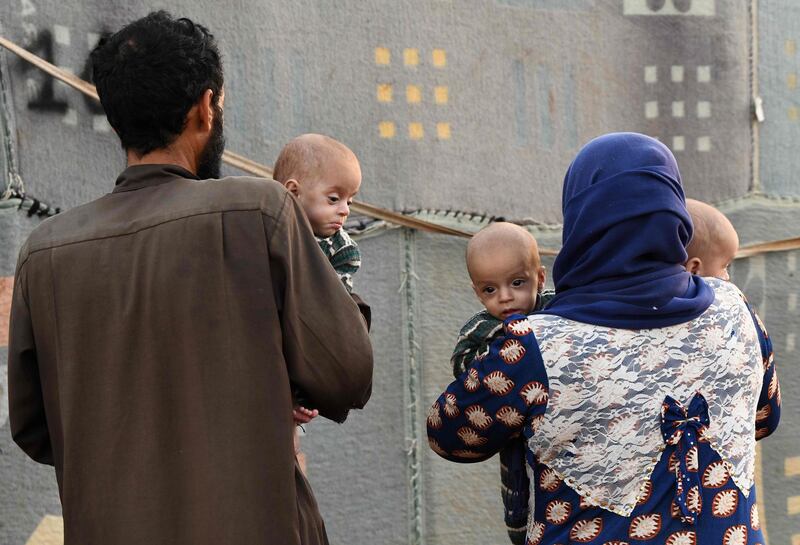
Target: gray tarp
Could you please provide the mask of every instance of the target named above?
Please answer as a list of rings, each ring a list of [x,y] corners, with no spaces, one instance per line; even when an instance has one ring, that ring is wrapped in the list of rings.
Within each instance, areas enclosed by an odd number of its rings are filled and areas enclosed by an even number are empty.
[[[226,68],[226,127],[229,148],[269,165],[287,139],[306,131],[329,133],[348,144],[361,159],[364,175],[363,200],[394,209],[450,210],[534,220],[543,246],[558,246],[561,180],[567,164],[582,143],[604,131],[633,130],[657,136],[675,150],[689,196],[716,203],[732,217],[744,243],[800,235],[797,138],[800,134],[800,51],[800,4],[794,1],[726,2],[719,0],[354,0],[238,1],[231,3],[177,0],[168,9],[209,25],[221,42]],[[314,421],[304,442],[309,470],[333,543],[368,544],[443,543],[504,543],[497,460],[466,467],[446,462],[431,454],[422,435],[425,409],[448,380],[448,357],[460,325],[477,307],[463,267],[464,240],[392,230],[361,240],[364,266],[355,279],[358,290],[374,305],[375,391],[367,408],[342,426]],[[125,159],[101,112],[77,93],[51,81],[15,58],[7,55],[6,79],[19,169],[30,195],[66,209],[109,191]],[[774,340],[785,401],[782,428],[762,445],[763,517],[772,544],[788,545],[800,531],[797,494],[800,483],[800,416],[795,393],[800,389],[800,372],[794,362],[798,320],[797,251],[737,261],[733,277],[762,313]],[[164,4],[111,1],[14,0],[0,4],[1,33],[80,75],[96,37]],[[26,460],[10,441],[4,410],[0,410],[0,545],[23,545],[48,514],[58,516],[59,506],[53,472]],[[13,209],[0,209],[0,278],[13,275],[16,251],[37,220]],[[755,68],[767,120],[756,127],[750,121]],[[425,214],[473,230],[481,221],[429,212]],[[44,532],[54,519],[47,519],[32,542],[45,543]],[[0,358],[0,391],[4,392],[5,357]]]

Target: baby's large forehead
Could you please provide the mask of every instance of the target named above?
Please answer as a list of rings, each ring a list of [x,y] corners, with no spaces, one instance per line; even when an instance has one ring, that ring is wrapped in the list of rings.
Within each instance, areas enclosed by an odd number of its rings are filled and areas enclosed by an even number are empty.
[[[686,199],[686,205],[692,219],[694,229],[693,238],[689,245],[689,254],[714,254],[724,250],[728,247],[738,246],[738,237],[734,228],[730,221],[721,211],[706,203],[693,199]],[[698,255],[698,257],[709,257],[706,255]]]
[[[317,154],[315,164],[312,173],[323,177],[332,172],[347,170],[360,171],[360,165],[357,159],[353,153],[345,153],[340,150],[330,149],[320,149]]]
[[[294,178],[301,183],[313,183],[332,172],[350,169],[360,171],[360,166],[354,153],[345,144],[325,135],[309,133],[297,137],[291,140],[283,149],[276,164],[275,170],[280,172],[282,178]],[[282,182],[286,180],[277,180]]]
[[[525,229],[517,225],[505,222],[497,222],[492,224],[475,234],[467,245],[466,257],[467,265],[470,275],[478,263],[483,263],[488,259],[505,262],[509,268],[514,267],[522,260],[535,266],[539,266],[539,257],[538,246],[534,237]]]

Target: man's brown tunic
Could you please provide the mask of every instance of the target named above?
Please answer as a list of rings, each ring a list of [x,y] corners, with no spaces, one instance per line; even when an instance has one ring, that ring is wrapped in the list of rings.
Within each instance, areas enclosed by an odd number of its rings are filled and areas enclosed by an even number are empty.
[[[12,306],[9,351],[10,426],[15,441],[35,460],[55,466],[64,515],[66,545],[230,545],[327,543],[324,527],[308,483],[296,467],[293,446],[292,390],[299,390],[307,404],[332,420],[343,421],[349,409],[363,407],[371,392],[372,354],[367,331],[358,309],[320,250],[297,201],[276,182],[246,178],[200,181],[177,165],[146,165],[125,169],[112,193],[46,221],[33,232],[20,253]]]

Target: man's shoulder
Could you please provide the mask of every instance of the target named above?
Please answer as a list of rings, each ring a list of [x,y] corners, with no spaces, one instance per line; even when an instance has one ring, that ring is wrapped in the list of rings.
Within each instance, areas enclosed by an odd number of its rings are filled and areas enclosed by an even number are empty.
[[[214,195],[215,200],[222,208],[239,206],[248,203],[254,207],[258,206],[265,212],[278,212],[283,205],[285,197],[288,192],[284,186],[274,180],[256,177],[236,176],[232,176],[219,179],[202,181],[198,184],[194,184],[193,189],[210,193]]]
[[[81,226],[91,223],[97,201],[101,201],[104,197],[76,206],[51,217],[44,219],[32,229],[21,249],[19,257],[21,263],[29,253],[51,245],[54,239],[63,237],[65,233],[75,230],[76,226]]]
[[[81,241],[125,234],[174,220],[206,213],[218,213],[260,210],[263,214],[273,217],[278,217],[285,203],[288,192],[283,186],[274,180],[252,177],[232,176],[220,179],[199,181],[177,178],[176,182],[152,187],[161,194],[158,199],[144,198],[134,207],[120,206],[119,198],[146,196],[137,191],[107,194],[93,201],[77,206],[45,220],[32,230],[20,254],[20,262],[29,254],[39,250]]]
[[[210,187],[225,187],[229,189],[257,194],[264,192],[285,192],[286,190],[282,185],[274,180],[260,177],[242,176],[230,176],[217,179],[202,180],[202,183]]]

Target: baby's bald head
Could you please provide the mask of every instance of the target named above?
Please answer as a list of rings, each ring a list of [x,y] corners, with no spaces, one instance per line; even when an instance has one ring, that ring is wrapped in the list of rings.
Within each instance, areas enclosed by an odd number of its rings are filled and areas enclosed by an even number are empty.
[[[285,185],[292,178],[300,183],[316,181],[320,178],[325,176],[325,172],[334,165],[344,164],[358,168],[358,161],[354,153],[346,146],[340,142],[325,135],[310,133],[295,137],[281,151],[273,169],[273,179]]]
[[[727,267],[734,258],[738,249],[739,243],[738,236],[733,226],[726,216],[714,207],[694,199],[686,199],[686,205],[691,217],[694,228],[693,237],[687,248],[688,259],[686,265],[687,270],[701,276],[709,276],[721,278],[725,280],[729,279]]]
[[[470,240],[467,246],[466,255],[467,268],[471,278],[477,262],[486,260],[487,255],[498,252],[511,252],[530,260],[531,266],[540,267],[540,260],[537,242],[531,233],[518,225],[506,222],[494,222],[478,232]]]

